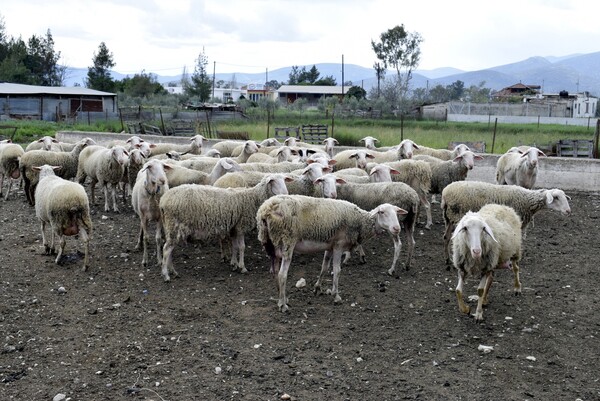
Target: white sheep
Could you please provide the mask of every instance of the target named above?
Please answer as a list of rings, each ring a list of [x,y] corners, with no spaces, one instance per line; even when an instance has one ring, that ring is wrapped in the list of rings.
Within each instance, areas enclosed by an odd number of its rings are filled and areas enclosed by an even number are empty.
[[[531,190],[534,186],[537,178],[538,166],[538,157],[546,157],[545,153],[534,147],[530,147],[523,151],[518,148],[512,148],[498,159],[496,171],[496,184],[518,185]]]
[[[246,163],[250,155],[257,153],[260,147],[256,142],[249,140],[244,143],[242,149],[241,153],[237,156],[236,157],[232,157],[232,159],[239,163]]]
[[[65,236],[79,235],[84,245],[84,256],[83,271],[86,271],[89,265],[89,242],[92,231],[92,225],[87,194],[82,186],[71,181],[63,179],[55,175],[54,171],[62,168],[58,166],[42,165],[33,167],[39,174],[39,182],[36,187],[35,194],[36,203],[35,208],[37,217],[41,222],[42,239],[46,254],[52,254],[55,250],[54,241],[57,236],[59,246],[55,263],[60,263],[66,244]],[[47,240],[45,232],[48,224],[51,228],[51,242]]]
[[[53,137],[49,136],[44,136],[40,138],[31,142],[26,146],[25,151],[27,152],[33,150],[58,151],[62,151],[62,149],[59,145],[59,141]]]
[[[560,189],[550,189],[530,190],[522,187],[511,185],[501,185],[475,181],[458,181],[447,186],[442,192],[441,206],[445,224],[444,245],[444,252],[446,263],[449,267],[450,262],[449,253],[449,243],[451,235],[459,220],[469,211],[477,211],[485,205],[491,203],[502,204],[513,208],[521,219],[523,236],[525,236],[527,227],[532,220],[535,214],[544,209],[555,210],[565,215],[570,215],[571,211],[568,201],[569,197]]]
[[[334,146],[339,145],[339,141],[332,137],[328,137],[323,140],[324,150],[330,157],[334,157]]]
[[[172,151],[176,151],[180,153],[184,153],[200,155],[202,152],[203,146],[203,142],[206,138],[199,134],[191,136],[189,144],[161,143],[155,143],[150,145],[150,156],[154,156]]]
[[[192,169],[184,167],[164,161],[164,163],[170,167],[165,171],[168,179],[170,188],[173,188],[185,184],[213,185],[218,179],[228,173],[241,171],[240,165],[231,158],[223,158],[217,160],[217,162],[209,174],[202,171]]]
[[[470,276],[481,278],[478,288],[478,301],[475,316],[476,321],[483,321],[483,306],[488,304],[489,290],[492,284],[494,269],[512,267],[514,278],[514,290],[516,295],[521,294],[521,283],[519,277],[519,262],[522,254],[521,227],[522,222],[518,215],[511,207],[495,204],[484,205],[478,212],[468,212],[460,219],[452,236],[453,263],[458,272],[458,283],[456,289],[456,294],[459,310],[467,315],[470,311],[470,307],[463,301],[463,289],[466,278]]]
[[[287,161],[291,161],[293,155],[297,155],[297,151],[293,150],[287,146],[280,146],[267,153],[258,152],[250,155],[246,162],[249,163],[277,163]]]
[[[19,165],[24,184],[24,189],[27,199],[31,205],[35,205],[35,188],[37,184],[39,173],[33,167],[38,167],[46,164],[54,166],[61,166],[61,169],[56,172],[59,177],[66,179],[71,179],[77,176],[79,157],[82,151],[86,149],[91,142],[91,138],[82,138],[70,152],[59,152],[39,150],[34,150],[24,153],[20,160]]]
[[[430,164],[432,171],[432,175],[430,191],[432,198],[432,203],[435,203],[435,195],[440,194],[445,187],[451,183],[457,181],[464,181],[467,177],[468,172],[474,168],[475,160],[483,160],[483,157],[468,150],[463,152],[452,160],[443,160],[433,156],[425,155],[415,155],[412,160],[423,160]]]
[[[470,148],[465,144],[457,144],[453,150],[443,149],[437,149],[428,147],[420,145],[414,149],[414,155],[427,155],[435,157],[442,160],[452,160],[466,151],[470,151]]]
[[[140,231],[135,249],[143,248],[142,266],[147,266],[148,260],[148,226],[150,222],[156,222],[156,234],[155,232],[157,264],[160,265],[162,258],[162,224],[160,216],[159,202],[161,197],[169,190],[169,185],[165,169],[171,168],[158,160],[149,160],[142,168],[133,186],[132,195],[132,206],[134,211],[140,219]]]
[[[419,196],[422,208],[424,208],[426,213],[426,223],[425,228],[430,229],[433,223],[430,203],[428,199],[428,194],[431,188],[432,172],[431,167],[426,161],[408,159],[404,159],[399,161],[383,163],[378,171],[378,174],[371,174],[372,181],[376,182],[387,181],[387,176],[391,176],[392,181],[404,182],[413,188]],[[370,171],[377,165],[374,163],[367,163],[367,170]],[[384,174],[384,169],[389,169],[389,174]]]
[[[116,146],[110,149],[101,147],[92,152],[83,160],[80,160],[77,176],[77,180],[80,184],[84,183],[86,177],[90,177],[91,181],[90,185],[91,191],[91,202],[95,203],[95,186],[98,182],[103,190],[105,200],[104,211],[110,211],[109,199],[112,199],[113,211],[119,212],[116,199],[116,190],[118,185],[122,182],[125,172],[125,168],[129,160],[129,154],[125,148],[121,146]]]
[[[415,246],[414,233],[420,201],[417,192],[406,184],[401,182],[379,182],[363,184],[357,184],[349,182],[335,174],[326,174],[316,179],[316,182],[322,185],[323,197],[345,200],[353,203],[366,210],[371,210],[383,203],[388,203],[403,209],[407,212],[401,221],[406,235],[407,249],[407,256],[405,266],[406,271],[410,269]],[[401,250],[401,242],[399,234],[392,234],[394,246],[394,256],[391,268],[387,271],[389,275],[394,275],[395,269]],[[365,255],[363,249],[359,247],[361,262],[365,264]]]
[[[315,292],[322,291],[321,283],[324,276],[333,260],[333,282],[331,290],[326,291],[334,296],[334,302],[341,302],[338,287],[343,253],[383,232],[398,234],[401,230],[397,215],[407,213],[394,205],[384,204],[370,211],[366,211],[347,201],[332,199],[307,197],[300,195],[278,195],[265,201],[256,213],[256,224],[258,228],[258,238],[271,260],[271,272],[278,272],[279,299],[278,306],[283,313],[288,310],[288,299],[286,293],[286,284],[288,272],[294,253],[313,253],[325,251],[321,271],[315,286]]]
[[[288,173],[296,170],[305,168],[307,165],[306,163],[294,162],[281,162],[276,164],[268,163],[244,163],[240,164],[242,171],[255,171],[275,173]]]
[[[122,146],[126,148],[128,151],[134,150],[132,149],[139,146],[138,145],[146,141],[137,135],[133,135],[126,140],[117,139],[109,142],[106,145],[107,148],[111,148],[115,146]],[[147,154],[146,157],[148,156]]]
[[[211,148],[206,151],[204,155],[205,157],[218,158],[222,157],[221,152],[220,154],[219,150]]]
[[[127,165],[125,174],[127,183],[128,194],[131,194],[139,172],[147,160],[143,153],[139,148],[133,147],[129,152],[129,161]]]
[[[221,157],[232,157],[234,149],[238,148],[243,142],[235,140],[224,140],[216,143],[211,146],[212,149],[215,149],[220,152]]]
[[[177,275],[173,267],[172,253],[176,244],[190,237],[199,239],[213,237],[220,239],[227,238],[231,239],[232,245],[231,263],[234,269],[238,269],[243,273],[247,272],[244,261],[245,241],[245,235],[254,229],[256,225],[256,212],[261,204],[268,198],[274,195],[287,193],[285,182],[288,178],[281,174],[273,174],[266,177],[255,187],[248,188],[225,189],[206,186],[189,184],[170,189],[160,200],[160,208],[165,236],[165,243],[163,248],[162,269],[162,275],[165,281],[170,281],[169,271]]]
[[[379,142],[378,139],[371,136],[367,136],[359,140],[359,142],[364,143],[364,147],[371,150],[376,150],[376,143]]]
[[[0,144],[0,197],[4,188],[4,180],[7,179],[7,188],[3,199],[8,200],[12,185],[12,181],[21,178],[21,173],[19,169],[19,165],[20,159],[25,152],[21,145],[7,142],[7,143]]]
[[[392,162],[404,159],[408,159],[412,158],[413,152],[417,145],[413,141],[406,139],[399,144],[397,148],[382,152],[373,150],[363,149],[351,149],[342,151],[336,154],[334,158],[336,162],[334,169],[336,172],[342,169],[352,167],[356,167],[366,169],[369,162],[374,163],[383,163]]]

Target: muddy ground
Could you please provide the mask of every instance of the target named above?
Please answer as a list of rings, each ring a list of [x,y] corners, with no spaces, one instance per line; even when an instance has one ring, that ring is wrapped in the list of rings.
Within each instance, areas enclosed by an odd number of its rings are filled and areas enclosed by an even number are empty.
[[[293,260],[288,281],[291,311],[284,315],[277,310],[275,281],[268,271],[268,259],[254,237],[247,239],[246,265],[253,269],[246,275],[232,272],[219,259],[219,247],[204,243],[176,246],[173,259],[181,277],[164,284],[157,266],[141,267],[141,254],[134,249],[139,222],[129,206],[119,214],[102,212],[100,206],[93,206],[92,267],[84,273],[74,253],[71,262],[57,267],[52,257],[43,255],[38,221],[21,192],[0,206],[0,392],[2,400],[51,400],[60,393],[73,400],[280,400],[289,395],[292,400],[600,400],[600,322],[598,280],[598,246],[600,218],[600,195],[571,192],[573,213],[569,218],[550,211],[539,212],[524,242],[525,254],[522,265],[523,296],[513,296],[511,271],[498,271],[481,325],[458,311],[455,298],[456,272],[444,269],[442,251],[442,223],[439,205],[434,205],[434,228],[428,232],[419,224],[413,270],[401,271],[399,280],[387,276],[392,254],[391,240],[382,237],[367,245],[368,263],[362,266],[355,257],[343,268],[340,283],[343,302],[335,306],[329,296],[315,296],[311,290],[320,266],[320,256],[298,256]],[[477,280],[469,280],[466,288],[469,295],[476,294]],[[67,243],[69,253],[82,246],[72,237]],[[309,285],[299,290],[293,286],[303,276]],[[488,354],[478,349],[481,345],[494,347]]]

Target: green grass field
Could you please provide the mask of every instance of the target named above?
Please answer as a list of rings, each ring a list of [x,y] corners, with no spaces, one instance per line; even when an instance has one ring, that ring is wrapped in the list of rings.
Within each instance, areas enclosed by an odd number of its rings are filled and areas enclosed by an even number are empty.
[[[276,115],[269,122],[259,116],[253,116],[248,120],[236,120],[212,123],[211,130],[234,131],[247,131],[254,140],[261,140],[274,135],[274,127],[296,126],[302,124],[327,124],[334,137],[344,146],[358,145],[361,138],[371,135],[379,140],[378,146],[395,146],[403,139],[411,139],[418,144],[436,148],[447,148],[450,142],[486,142],[486,152],[492,153],[503,153],[512,146],[527,145],[534,145],[543,149],[551,149],[553,145],[561,139],[593,139],[595,134],[595,126],[587,127],[534,124],[498,124],[494,135],[494,124],[482,123],[460,123],[429,121],[405,121],[386,119],[335,119],[327,118],[321,113],[306,112],[296,116],[288,114],[281,116]],[[73,125],[40,121],[8,121],[0,124],[0,139],[4,139],[12,134],[12,130],[1,126],[16,126],[17,130],[13,140],[24,145],[44,135],[54,136],[56,132],[66,130],[104,132],[120,132],[122,128],[120,121],[104,121],[92,124],[79,124]]]

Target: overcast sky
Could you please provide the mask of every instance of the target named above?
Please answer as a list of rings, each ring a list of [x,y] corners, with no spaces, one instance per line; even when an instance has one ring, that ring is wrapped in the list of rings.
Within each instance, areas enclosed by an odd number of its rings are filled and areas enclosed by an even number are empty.
[[[470,0],[359,0],[53,0],[0,0],[0,14],[4,20],[7,35],[27,39],[33,35],[44,36],[49,28],[55,42],[55,50],[61,53],[60,65],[85,68],[89,67],[100,43],[105,42],[116,63],[114,70],[127,74],[139,73],[143,70],[161,75],[178,75],[186,68],[191,73],[203,48],[209,62],[208,71],[212,72],[215,61],[217,73],[236,72],[257,72],[295,65],[301,66],[322,63],[338,63],[355,64],[370,68],[376,60],[371,45],[371,40],[379,41],[380,34],[402,23],[408,31],[420,33],[424,40],[421,45],[422,54],[419,69],[428,70],[443,67],[452,67],[467,71],[472,71],[520,61],[532,56],[562,56],[600,51],[600,2],[580,0],[512,0],[492,1]]]

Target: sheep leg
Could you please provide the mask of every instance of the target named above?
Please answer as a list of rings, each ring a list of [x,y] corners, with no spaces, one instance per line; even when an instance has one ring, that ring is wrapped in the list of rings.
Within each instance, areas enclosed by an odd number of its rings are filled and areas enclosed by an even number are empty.
[[[431,199],[430,204],[435,204],[440,202],[436,200],[436,194],[431,194]]]
[[[44,252],[46,255],[50,255],[52,254],[52,250],[48,243],[45,232],[46,230],[46,224],[43,220],[41,223],[41,227],[42,241],[44,248]]]
[[[113,206],[113,210],[115,213],[119,213],[120,211],[117,205],[117,190],[118,184],[116,183],[110,183],[108,184],[111,194]]]
[[[395,268],[401,252],[401,242],[400,238],[398,233],[398,235],[393,235],[392,237],[394,245],[394,255],[392,265],[388,272],[389,275],[393,275],[395,271]]]
[[[245,267],[244,261],[245,243],[244,233],[238,233],[233,239],[232,244],[233,242],[232,260],[235,260],[235,267],[239,268],[241,273],[246,273],[249,271]]]
[[[322,286],[322,281],[323,277],[328,271],[332,256],[332,252],[330,251],[325,251],[324,258],[323,257],[322,267],[319,275],[317,281],[314,286],[314,293],[317,294],[321,294],[323,293]]]
[[[345,264],[347,264],[351,258],[351,251],[345,251],[344,254],[344,259],[342,263]]]
[[[58,235],[58,239],[59,245],[56,259],[55,260],[55,264],[60,264],[61,259],[63,255],[65,246],[66,244],[66,238],[65,236],[61,234],[62,235]]]
[[[13,177],[12,179],[10,176],[6,179],[8,180],[7,189],[5,195],[5,200],[8,200],[9,194],[11,190],[13,181]]]
[[[411,268],[412,260],[414,253],[415,245],[416,243],[414,239],[414,227],[407,224],[404,227],[406,234],[407,252],[407,256],[405,268],[407,271]]]
[[[159,265],[160,266],[162,258],[162,224],[160,218],[159,218],[156,225],[156,231],[155,235],[156,249],[157,265]]]
[[[82,239],[84,246],[84,261],[82,270],[83,272],[87,271],[87,270],[89,266],[89,236],[87,231],[84,227],[80,227],[80,231],[79,234],[81,239]]]
[[[163,247],[162,268],[161,273],[165,282],[170,282],[169,270],[174,274],[174,276],[178,276],[177,272],[174,269],[172,261],[172,254],[174,247],[174,242],[167,234],[167,238]]]
[[[288,299],[286,295],[286,287],[288,270],[291,263],[292,255],[285,254],[282,258],[281,266],[279,270],[278,276],[279,294],[278,307],[281,312],[286,312],[289,308],[288,303]]]
[[[2,195],[2,191],[4,183],[4,174],[0,174],[0,198]],[[7,192],[5,196],[5,200],[7,200],[8,192]]]
[[[339,303],[343,300],[339,294],[339,277],[341,270],[341,259],[343,252],[340,250],[334,249],[332,253],[333,253],[332,257],[333,261],[333,279],[332,288],[326,292],[327,294],[334,295],[334,303]]]
[[[366,262],[366,255],[363,248],[361,244],[358,244],[357,246],[357,250],[359,254],[359,259],[361,264],[365,264]]]
[[[90,183],[91,198],[90,200],[92,204],[95,204],[95,187],[98,182],[96,179],[92,179]]]
[[[147,249],[148,245],[148,236],[147,231],[148,227],[148,220],[144,217],[140,217],[140,230],[138,238],[138,242],[136,245],[135,249],[140,249],[141,244],[143,252],[142,262],[142,266],[147,266],[148,257],[148,253]]]
[[[459,269],[458,274],[458,282],[455,292],[456,290],[456,296],[457,298],[459,311],[467,315],[470,311],[470,307],[465,303],[463,298],[464,278],[465,273]]]
[[[514,288],[515,294],[516,296],[521,295],[521,285],[519,272],[520,270],[518,263],[516,259],[512,259],[512,267],[514,278]]]
[[[449,250],[449,245],[452,234],[454,228],[453,225],[448,222],[447,221],[445,228],[445,232],[443,237],[444,239],[444,253],[446,268],[446,270],[450,270],[451,265],[452,263],[450,259]]]
[[[488,271],[482,278],[478,287],[478,293],[479,297],[477,306],[475,314],[475,319],[478,323],[483,320],[483,308],[484,300],[488,301],[487,300],[488,292],[491,286],[493,278],[493,271]]]

